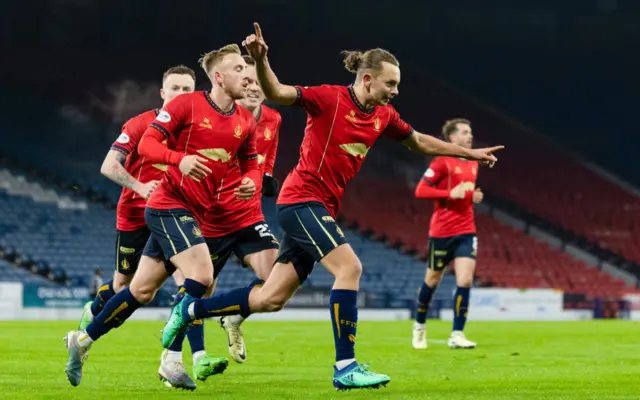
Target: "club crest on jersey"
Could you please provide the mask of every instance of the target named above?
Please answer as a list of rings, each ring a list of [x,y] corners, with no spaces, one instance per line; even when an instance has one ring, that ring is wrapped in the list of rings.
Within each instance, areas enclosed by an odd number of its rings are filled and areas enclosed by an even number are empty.
[[[197,150],[197,152],[212,160],[217,161],[221,161],[219,162],[225,163],[231,160],[231,153],[227,152],[227,150],[222,148],[216,148],[212,149],[205,149]]]
[[[377,116],[376,119],[374,121],[374,130],[376,131],[380,131],[381,126],[381,122],[379,118]]]
[[[171,117],[169,113],[163,110],[157,115],[156,119],[161,122],[166,123],[170,122],[171,121]]]
[[[456,166],[454,172],[456,174],[461,174],[462,172],[460,167]]]
[[[364,159],[368,153],[369,149],[365,144],[361,143],[352,143],[348,144],[343,144],[338,146],[343,150],[352,156]]]
[[[259,166],[260,164],[264,164],[265,160],[265,156],[261,154],[258,154],[257,159],[258,157],[258,162]]]
[[[204,118],[202,123],[198,126],[205,128],[210,129],[212,129],[212,126],[209,119],[208,118]]]
[[[356,123],[358,122],[355,116],[355,111],[351,110],[349,114],[345,115],[345,119],[346,119],[351,122]]]
[[[264,135],[264,139],[267,141],[271,140],[272,136],[272,135],[271,131],[267,128],[265,128]]]
[[[234,137],[238,139],[240,139],[242,138],[242,134],[243,132],[242,128],[240,124],[237,124],[234,130]]]

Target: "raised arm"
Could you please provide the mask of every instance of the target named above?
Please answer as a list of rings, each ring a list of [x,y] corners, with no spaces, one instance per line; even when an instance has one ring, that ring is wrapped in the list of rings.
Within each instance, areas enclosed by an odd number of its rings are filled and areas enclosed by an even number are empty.
[[[261,29],[258,23],[254,23],[255,33],[246,37],[242,44],[247,50],[249,54],[256,62],[256,71],[259,83],[267,99],[282,105],[291,105],[295,103],[298,95],[295,86],[281,84],[271,68],[268,61],[267,55],[268,47],[262,35]]]

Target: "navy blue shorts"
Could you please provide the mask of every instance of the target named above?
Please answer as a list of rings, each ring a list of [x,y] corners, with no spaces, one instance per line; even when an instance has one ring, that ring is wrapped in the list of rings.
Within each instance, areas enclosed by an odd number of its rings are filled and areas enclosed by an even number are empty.
[[[301,284],[304,282],[313,269],[315,262],[318,262],[334,249],[347,242],[343,233],[332,216],[331,216],[323,204],[316,202],[305,202],[278,206],[278,219],[284,233],[277,262],[288,263],[293,263]]]
[[[116,240],[115,270],[120,273],[126,275],[133,275],[136,271],[144,248],[150,236],[150,230],[146,227],[145,227],[131,231],[122,231],[118,230]]]
[[[278,249],[279,243],[276,238],[271,232],[266,222],[263,221],[246,227],[225,236],[213,238],[206,238],[206,243],[209,249],[214,267],[214,277],[216,279],[233,252],[246,268],[243,262],[245,256],[270,249]]]
[[[476,259],[477,253],[477,236],[473,233],[465,234],[448,237],[439,238],[429,237],[428,252],[428,268],[438,271],[444,269],[453,259],[462,257]]]
[[[197,223],[189,211],[182,209],[159,210],[146,207],[145,211],[145,220],[149,229],[151,234],[143,251],[143,255],[159,259],[169,260],[170,258],[195,245],[206,242]]]

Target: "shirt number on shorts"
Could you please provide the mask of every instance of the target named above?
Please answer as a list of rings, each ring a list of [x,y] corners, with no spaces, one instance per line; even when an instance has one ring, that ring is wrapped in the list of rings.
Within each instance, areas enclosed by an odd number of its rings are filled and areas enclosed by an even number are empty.
[[[273,234],[271,233],[267,224],[259,224],[254,227],[254,228],[258,233],[260,237],[271,237],[275,238]]]

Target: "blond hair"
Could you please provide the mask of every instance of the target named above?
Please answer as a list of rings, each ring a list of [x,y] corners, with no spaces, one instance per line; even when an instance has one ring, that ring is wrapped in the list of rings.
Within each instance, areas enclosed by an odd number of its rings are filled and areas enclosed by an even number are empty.
[[[344,56],[344,66],[348,71],[358,75],[366,71],[372,72],[375,77],[382,69],[382,63],[386,62],[399,67],[399,63],[395,56],[387,50],[380,48],[376,48],[374,49],[370,49],[364,52],[358,51],[349,51],[345,50],[340,53]]]
[[[230,44],[225,46],[224,46],[219,49],[211,51],[203,55],[199,60],[201,66],[208,75],[210,70],[223,60],[224,57],[230,54],[241,54],[241,50],[237,44]]]
[[[456,133],[458,129],[458,124],[465,124],[471,126],[471,124],[469,120],[462,118],[454,118],[446,121],[442,127],[441,134],[445,141],[450,141],[450,136],[454,133]]]

